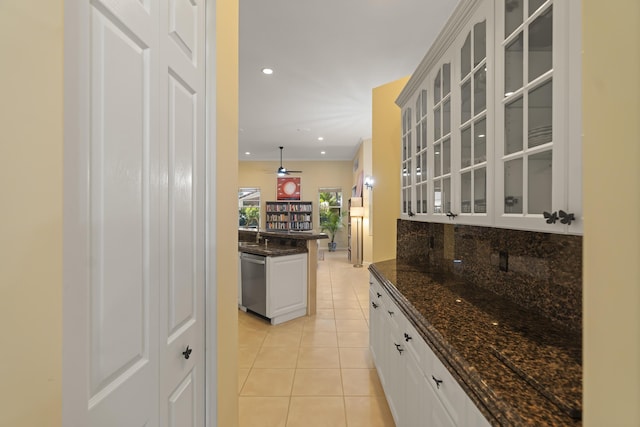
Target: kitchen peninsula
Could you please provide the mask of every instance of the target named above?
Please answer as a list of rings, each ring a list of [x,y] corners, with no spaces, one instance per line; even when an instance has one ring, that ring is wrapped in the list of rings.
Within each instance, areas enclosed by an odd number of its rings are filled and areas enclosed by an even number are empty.
[[[316,274],[317,270],[318,246],[317,241],[321,239],[328,239],[327,235],[323,233],[303,232],[260,231],[250,228],[239,228],[238,235],[238,252],[266,256],[279,256],[306,253],[307,298],[306,309],[306,315],[312,315],[316,313],[316,293],[317,281]]]

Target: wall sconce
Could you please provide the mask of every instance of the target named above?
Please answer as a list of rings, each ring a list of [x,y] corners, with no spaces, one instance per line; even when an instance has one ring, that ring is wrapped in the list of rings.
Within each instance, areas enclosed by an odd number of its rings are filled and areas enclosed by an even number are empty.
[[[364,184],[367,189],[372,190],[374,185],[374,181],[373,177],[369,176],[368,175],[365,179]]]

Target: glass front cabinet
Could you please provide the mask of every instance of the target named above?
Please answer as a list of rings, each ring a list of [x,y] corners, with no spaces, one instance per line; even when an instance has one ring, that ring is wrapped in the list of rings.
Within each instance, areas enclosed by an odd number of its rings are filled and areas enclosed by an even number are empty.
[[[397,99],[402,112],[401,218],[412,220],[493,226],[526,230],[576,234],[582,234],[581,183],[581,131],[580,2],[552,0],[470,0],[461,3]]]

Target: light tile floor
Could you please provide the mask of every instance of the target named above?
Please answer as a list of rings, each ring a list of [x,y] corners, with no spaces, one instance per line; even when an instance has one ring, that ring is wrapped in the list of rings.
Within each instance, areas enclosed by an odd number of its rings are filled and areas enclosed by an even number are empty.
[[[368,349],[368,304],[369,298],[368,269],[354,268],[347,260],[346,252],[331,253],[325,252],[324,260],[318,261],[317,315],[300,318],[274,326],[255,316],[239,311],[239,427],[394,427],[394,423]]]

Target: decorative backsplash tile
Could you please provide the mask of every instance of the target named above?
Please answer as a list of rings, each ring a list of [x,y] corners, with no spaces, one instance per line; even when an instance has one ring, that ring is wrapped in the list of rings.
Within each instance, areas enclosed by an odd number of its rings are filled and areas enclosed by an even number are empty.
[[[465,281],[511,299],[516,304],[537,310],[546,317],[559,322],[576,332],[582,329],[582,236],[576,236],[485,227],[398,220],[397,229],[397,259],[435,271],[449,271],[460,275]]]

